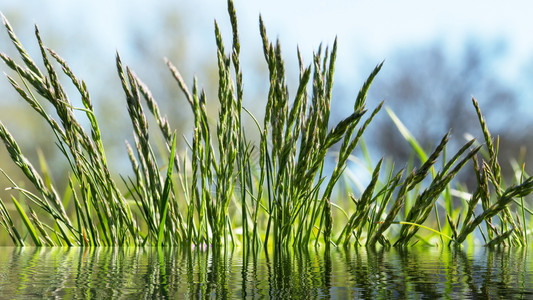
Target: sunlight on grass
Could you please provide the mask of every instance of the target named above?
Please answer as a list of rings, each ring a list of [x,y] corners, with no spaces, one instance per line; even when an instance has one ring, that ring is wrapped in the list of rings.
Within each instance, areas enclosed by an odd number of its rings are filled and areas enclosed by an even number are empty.
[[[425,151],[392,110],[386,108],[388,114],[422,163],[419,168],[396,169],[382,159],[372,168],[370,181],[358,196],[350,196],[347,186],[342,202],[334,196],[349,161],[367,128],[382,108],[383,103],[368,111],[365,96],[383,64],[378,64],[363,84],[355,100],[353,109],[333,127],[329,119],[338,41],[330,48],[319,47],[310,63],[305,63],[298,51],[300,72],[297,90],[293,98],[289,96],[280,42],[269,41],[264,22],[259,17],[259,26],[270,83],[263,120],[256,119],[243,105],[243,75],[239,59],[240,47],[236,14],[232,1],[227,1],[233,36],[231,46],[226,49],[216,21],[215,28],[218,64],[218,118],[215,123],[208,120],[206,108],[208,100],[195,79],[192,88],[187,86],[178,69],[167,60],[171,74],[184,94],[195,119],[187,152],[176,151],[176,131],[171,129],[167,118],[162,115],[149,89],[116,54],[116,67],[123,89],[134,135],[134,143],[125,145],[134,176],[121,176],[125,189],[118,188],[109,169],[100,130],[87,87],[83,81],[75,76],[64,59],[44,45],[37,27],[35,32],[45,69],[39,68],[17,38],[7,19],[3,17],[4,24],[13,43],[21,56],[22,64],[2,53],[0,57],[17,76],[7,75],[8,80],[24,101],[46,121],[55,134],[55,141],[70,168],[68,189],[61,198],[47,173],[47,166],[39,173],[21,151],[15,139],[4,124],[0,123],[0,135],[13,162],[19,167],[38,193],[34,194],[10,179],[15,212],[8,201],[0,200],[0,222],[15,245],[138,246],[146,245],[192,247],[210,245],[215,248],[240,247],[253,250],[316,246],[332,247],[353,245],[402,247],[438,238],[441,244],[460,244],[477,231],[488,245],[527,245],[531,209],[527,207],[527,197],[533,190],[533,178],[521,172],[514,184],[504,183],[498,161],[498,142],[493,141],[476,99],[472,99],[484,136],[484,145],[477,145],[472,138],[450,158],[444,155],[450,136],[447,132],[433,151]],[[468,162],[474,167],[477,185],[472,192],[455,189],[452,180]],[[77,90],[83,107],[75,107],[70,101],[56,71],[57,65]],[[148,118],[153,118],[166,144],[164,156],[156,155],[150,136],[157,133],[149,129]],[[331,170],[325,165],[332,146],[337,146],[335,164]],[[250,116],[257,126],[244,128],[242,115]],[[256,129],[260,137],[257,144],[246,138]],[[45,110],[42,100],[52,105],[55,117]],[[77,119],[73,111],[83,112],[88,122]],[[65,209],[67,201],[74,201],[73,212]],[[481,147],[486,147],[486,157],[480,156]],[[41,155],[40,166],[46,166],[46,159]],[[435,163],[442,160],[441,168]]]

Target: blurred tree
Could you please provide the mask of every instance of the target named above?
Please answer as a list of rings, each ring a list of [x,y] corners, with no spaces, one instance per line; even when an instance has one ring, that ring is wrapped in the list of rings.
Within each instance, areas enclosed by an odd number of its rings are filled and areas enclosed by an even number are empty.
[[[531,126],[531,122],[522,116],[515,86],[505,82],[499,71],[498,61],[505,53],[506,46],[504,42],[482,43],[474,39],[464,44],[455,56],[441,42],[418,48],[411,48],[401,51],[394,57],[387,59],[384,70],[373,87],[373,95],[379,99],[385,99],[386,103],[414,135],[424,148],[430,151],[449,129],[453,133],[449,145],[453,150],[465,143],[465,135],[475,136],[483,144],[483,136],[471,100],[472,96],[478,100],[489,127],[494,138],[500,135],[500,159],[505,174],[510,175],[509,160],[518,156],[521,147],[532,142],[523,140],[521,127]],[[398,166],[407,161],[412,151],[388,116],[384,113],[373,127],[370,142],[375,148],[380,149],[380,155],[392,156]]]

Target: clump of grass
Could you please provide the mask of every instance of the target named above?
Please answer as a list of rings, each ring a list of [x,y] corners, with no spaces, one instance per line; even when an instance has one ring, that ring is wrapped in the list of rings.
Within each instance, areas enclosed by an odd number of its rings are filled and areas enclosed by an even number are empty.
[[[279,251],[291,247],[355,245],[404,247],[425,239],[418,233],[421,229],[437,233],[444,245],[444,236],[453,244],[461,244],[478,228],[488,246],[504,243],[527,245],[526,212],[530,213],[522,199],[533,191],[533,179],[522,172],[519,184],[504,188],[497,153],[477,102],[473,100],[484,135],[488,155],[480,164],[478,155],[483,147],[470,140],[448,160],[444,155],[450,135],[446,134],[429,156],[390,110],[389,114],[422,162],[420,168],[395,170],[393,166],[384,169],[383,159],[373,166],[371,180],[359,197],[350,196],[354,205],[334,198],[334,190],[363,134],[382,107],[383,103],[367,113],[366,94],[383,63],[377,65],[359,91],[352,110],[343,120],[332,126],[329,119],[337,48],[336,39],[331,50],[320,47],[309,64],[305,64],[298,50],[300,72],[297,92],[291,99],[286,82],[285,67],[280,44],[269,41],[264,22],[259,18],[259,28],[269,75],[270,85],[262,124],[243,105],[243,76],[239,59],[240,47],[236,13],[232,1],[227,1],[233,36],[230,50],[226,50],[217,22],[215,28],[218,64],[218,118],[215,125],[209,123],[206,108],[208,100],[204,91],[199,90],[196,77],[190,90],[177,68],[168,60],[167,66],[187,100],[194,116],[194,128],[187,155],[180,157],[176,148],[176,134],[160,111],[148,87],[116,55],[116,67],[124,92],[134,135],[134,144],[125,143],[134,176],[122,178],[126,190],[119,189],[109,170],[100,131],[88,90],[84,82],[75,76],[63,58],[43,44],[37,26],[35,31],[45,69],[41,70],[21,44],[4,16],[4,24],[12,41],[22,58],[23,65],[4,54],[0,54],[3,61],[18,74],[19,80],[8,76],[8,80],[19,94],[49,125],[56,137],[56,142],[70,168],[66,197],[61,198],[45,174],[39,174],[22,152],[10,132],[0,122],[0,135],[13,161],[23,172],[38,193],[34,194],[11,180],[12,186],[26,201],[12,197],[20,223],[12,215],[4,201],[0,199],[0,222],[16,245],[27,245],[30,238],[35,246],[73,245],[80,246],[144,245],[198,247],[209,245],[215,248],[241,245],[252,250],[273,248]],[[469,161],[473,162],[478,184],[475,192],[458,207],[451,200],[452,180]],[[83,107],[73,107],[53,66],[59,66],[78,91]],[[167,156],[158,158],[153,149],[148,118],[153,118],[165,142]],[[248,140],[243,118],[250,116],[255,123],[260,137],[257,145]],[[338,156],[332,172],[327,175],[326,160],[333,145],[338,145]],[[74,114],[76,110],[83,112],[90,124],[88,133]],[[53,118],[44,108],[35,94],[52,105],[58,118]],[[442,201],[446,218],[445,225],[440,222],[439,205]],[[438,228],[431,228],[426,222],[433,213]],[[513,202],[522,212],[513,216],[509,207]],[[72,198],[75,210],[67,213],[65,205]],[[440,158],[444,164],[436,173],[436,163]],[[338,212],[346,217],[346,222],[337,218]],[[38,216],[46,216],[51,222],[39,220]]]

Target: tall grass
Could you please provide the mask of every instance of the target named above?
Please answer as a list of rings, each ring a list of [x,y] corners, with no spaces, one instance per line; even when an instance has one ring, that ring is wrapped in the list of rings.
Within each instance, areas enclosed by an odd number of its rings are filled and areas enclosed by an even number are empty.
[[[426,153],[390,109],[389,114],[422,162],[418,170],[409,167],[399,170],[381,160],[371,168],[371,180],[358,196],[345,194],[346,201],[335,197],[334,191],[365,131],[384,103],[367,112],[366,94],[383,64],[378,64],[364,83],[354,102],[353,110],[337,124],[330,124],[330,112],[337,47],[337,40],[331,49],[320,47],[307,65],[298,51],[300,71],[297,90],[292,98],[289,94],[280,43],[269,41],[264,22],[258,19],[270,84],[263,121],[258,120],[243,105],[243,76],[239,59],[240,47],[236,13],[232,1],[227,1],[233,36],[231,47],[227,51],[216,21],[215,30],[218,64],[218,118],[215,125],[208,120],[206,95],[194,79],[192,89],[187,86],[177,68],[168,60],[168,68],[185,96],[194,116],[194,126],[186,155],[179,156],[176,147],[177,135],[161,112],[150,90],[134,72],[125,66],[117,52],[116,64],[134,134],[134,144],[126,146],[133,173],[132,177],[121,177],[125,189],[120,189],[109,170],[99,127],[87,87],[71,70],[63,58],[44,45],[37,27],[35,32],[44,66],[42,71],[21,44],[6,18],[2,17],[8,33],[22,60],[21,64],[2,53],[0,57],[19,77],[6,77],[23,100],[48,123],[56,138],[56,143],[70,167],[66,196],[61,198],[46,172],[40,174],[24,155],[10,131],[0,122],[0,135],[12,160],[22,171],[38,193],[22,188],[4,172],[11,182],[13,211],[8,200],[0,200],[0,223],[16,245],[54,246],[58,245],[81,246],[144,245],[198,247],[209,245],[215,248],[241,246],[249,250],[300,248],[310,246],[382,245],[404,247],[420,241],[434,243],[419,231],[432,233],[439,238],[441,244],[460,244],[479,231],[486,245],[510,244],[526,245],[528,241],[529,210],[524,199],[533,191],[533,179],[522,171],[515,185],[505,185],[497,158],[498,148],[491,136],[477,102],[473,99],[485,140],[483,146],[471,139],[448,160],[445,154],[450,134],[446,134],[432,152]],[[472,162],[478,186],[459,201],[451,195],[456,191],[451,181],[468,162]],[[166,158],[156,155],[150,137],[149,118],[153,118],[165,142]],[[57,67],[66,75],[77,90],[83,107],[74,107],[58,78]],[[338,152],[333,170],[327,167],[328,155],[335,144]],[[57,116],[53,117],[43,108],[42,101],[50,102]],[[260,134],[257,142],[247,139],[247,133],[255,129]],[[245,128],[243,119],[250,117],[257,128]],[[78,120],[74,111],[83,112],[89,123]],[[65,203],[73,200],[74,210],[67,212]],[[485,155],[478,154],[484,146]]]

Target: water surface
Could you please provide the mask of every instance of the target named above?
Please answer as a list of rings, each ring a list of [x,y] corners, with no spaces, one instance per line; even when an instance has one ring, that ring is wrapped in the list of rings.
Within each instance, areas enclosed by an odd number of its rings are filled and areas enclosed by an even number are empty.
[[[208,251],[159,250],[151,248],[22,248],[2,247],[0,251],[0,299],[66,298],[89,299],[142,299],[155,298],[184,299],[225,298],[278,299],[296,298],[313,299],[387,299],[492,298],[533,299],[533,279],[531,257],[526,248],[506,248],[494,250],[483,248],[472,250],[413,247],[407,250],[372,250],[364,249],[334,250],[329,253],[310,251],[275,255],[262,252],[254,256],[238,251],[219,254]]]

